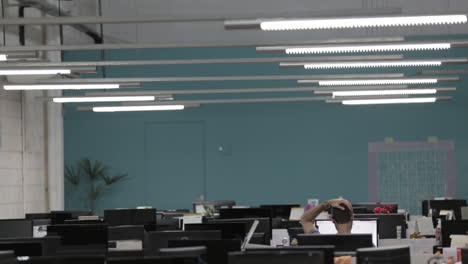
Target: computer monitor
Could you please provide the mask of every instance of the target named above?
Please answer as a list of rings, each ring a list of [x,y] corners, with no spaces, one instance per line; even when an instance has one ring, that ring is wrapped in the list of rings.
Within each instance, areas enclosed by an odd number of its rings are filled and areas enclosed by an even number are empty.
[[[280,229],[298,228],[302,228],[302,223],[301,225],[300,221],[292,220],[282,220],[280,224]]]
[[[91,210],[85,211],[80,211],[66,210],[63,210],[59,211],[51,211],[51,214],[71,214],[72,219],[77,219],[81,216],[90,216],[92,215],[92,211]]]
[[[228,253],[231,252],[241,251],[241,241],[232,239],[226,239],[224,240],[170,240],[168,244],[170,248],[177,247],[184,247],[205,246],[207,249],[207,253],[204,259],[208,263],[224,264],[228,264]]]
[[[0,251],[0,264],[15,264],[17,263],[17,259],[13,251]]]
[[[304,231],[302,227],[298,228],[289,228],[287,229],[288,231],[289,236],[291,240],[292,240],[298,237],[299,234],[304,234]]]
[[[40,241],[13,241],[9,242],[0,242],[0,251],[6,251],[10,250],[14,251],[16,257],[21,257],[38,256],[42,256],[43,254],[43,243]]]
[[[219,215],[220,219],[228,219],[249,218],[272,218],[273,216],[273,212],[271,208],[221,208],[219,211]]]
[[[153,256],[151,257],[147,257],[141,258],[137,257],[131,258],[127,257],[123,258],[110,258],[107,260],[107,264],[199,264],[198,257],[176,256]]]
[[[442,210],[452,210],[454,213],[455,218],[458,220],[462,219],[461,211],[461,207],[467,206],[467,204],[466,200],[460,200],[462,199],[457,200],[453,199],[454,200],[426,200],[422,201],[422,214],[427,217],[429,213],[429,209],[433,209],[433,215],[438,216],[439,216],[439,212]]]
[[[450,235],[456,235],[454,234],[463,235],[468,235],[468,220],[453,220],[445,221],[447,220],[442,220],[441,230],[442,234],[442,246],[445,247],[450,247],[451,243],[451,240]]]
[[[33,222],[32,220],[22,219],[8,219],[4,220],[0,220],[0,238],[18,238],[33,237]]]
[[[144,240],[144,236],[145,230],[143,226],[114,226],[108,228],[108,240],[110,241],[127,240],[139,240],[143,241]]]
[[[107,253],[108,243],[108,225],[104,224],[99,224],[95,225],[89,224],[84,225],[53,225],[48,227],[47,236],[61,236],[61,245],[58,252],[62,254],[75,254],[79,252],[89,252],[95,254]]]
[[[258,251],[236,252],[229,253],[229,264],[283,264],[287,263],[302,264],[323,264],[324,260],[323,253],[318,251],[309,251],[305,252],[301,251],[288,251],[284,250],[280,251],[271,251],[267,250],[265,251]]]
[[[152,256],[156,255],[159,249],[168,247],[168,241],[173,240],[217,240],[221,239],[221,231],[217,230],[206,230],[204,231],[157,231],[149,232],[145,233],[144,244],[144,252],[145,256]]]
[[[72,219],[74,220],[66,220],[65,219],[64,224],[76,224],[80,225],[85,224],[106,224],[106,223],[103,219],[95,220],[78,220]]]
[[[365,207],[353,207],[352,210],[353,208],[353,213],[356,214],[366,214],[368,213],[368,209]]]
[[[24,264],[106,264],[106,257],[103,255],[68,255],[66,256],[54,256],[38,257],[20,258],[17,263]]]
[[[134,225],[156,225],[156,209],[116,209],[112,210],[104,210],[104,218],[107,223],[111,226]]]
[[[378,246],[378,238],[379,240],[378,232],[378,228],[379,224],[377,219],[361,219],[353,221],[353,226],[351,232],[353,234],[372,234],[372,241],[375,246]],[[330,220],[316,220],[316,225],[321,235],[322,234],[337,234],[337,229],[336,231],[335,224]]]
[[[32,220],[49,219],[51,219],[51,214],[49,213],[32,213],[28,214],[25,214],[25,219]]]
[[[235,239],[244,240],[244,239],[246,235],[246,223],[207,223],[205,224],[186,224],[185,226],[185,230],[187,231],[204,230],[220,230],[222,239]]]
[[[299,204],[272,204],[270,205],[261,205],[260,208],[268,208],[272,210],[272,217],[275,218],[280,218],[288,220],[290,218],[291,208],[300,207],[302,206]]]
[[[305,234],[301,234],[303,235],[298,235],[297,239],[299,245],[331,245],[335,246],[335,251],[346,251],[344,252],[355,251],[359,248],[366,248],[373,247],[372,234],[334,234],[336,235],[328,234],[311,234],[313,235]]]
[[[354,203],[352,204],[353,208],[355,207],[359,208],[364,208],[366,209],[366,213],[371,214],[375,213],[372,211],[377,207],[382,207],[382,205],[390,205],[392,206],[392,210],[388,210],[391,212],[389,213],[398,213],[398,204],[394,203],[385,203],[381,202],[383,203]],[[362,210],[364,209],[360,209]]]
[[[383,239],[398,238],[397,233],[398,225],[401,229],[401,238],[406,238],[406,228],[407,230],[406,215],[404,214],[354,214],[354,219],[379,219],[379,224],[378,229],[379,239]]]
[[[335,247],[330,245],[327,245],[323,246],[293,246],[265,248],[259,248],[247,249],[247,251],[301,251],[306,251],[304,252],[313,251],[318,251],[323,253],[324,259],[324,264],[334,264],[335,251]]]
[[[236,201],[231,201],[228,200],[224,201],[205,201],[193,202],[193,211],[196,213],[202,214],[206,214],[206,208],[210,208],[214,213],[218,213],[220,208],[231,208],[236,205]]]
[[[41,243],[42,245],[42,255],[40,256],[47,256],[56,255],[57,250],[58,248],[61,244],[60,237],[54,236],[48,236],[50,237],[30,238],[0,238],[0,243],[12,244],[19,243],[23,243],[34,244]]]
[[[242,218],[238,219],[210,219],[209,218],[208,223],[245,223],[246,225],[246,232],[248,232],[256,219],[260,222],[259,223],[256,229],[255,233],[263,233],[265,234],[263,243],[262,244],[270,245],[270,241],[272,236],[271,222],[271,218]]]
[[[73,216],[71,212],[62,212],[56,211],[58,212],[50,213],[51,224],[54,225],[62,225],[64,224],[66,220],[72,220],[73,218]]]
[[[394,263],[403,264],[411,264],[410,248],[408,246],[400,247],[392,247],[374,248],[358,249],[356,253],[356,260],[357,258],[356,264],[396,264]]]

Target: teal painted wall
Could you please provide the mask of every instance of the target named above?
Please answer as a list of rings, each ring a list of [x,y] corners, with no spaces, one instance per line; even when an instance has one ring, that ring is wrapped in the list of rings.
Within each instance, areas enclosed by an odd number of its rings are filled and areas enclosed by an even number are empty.
[[[204,190],[208,200],[232,199],[241,204],[284,203],[295,202],[304,203],[307,198],[327,199],[341,195],[355,202],[367,201],[368,195],[367,186],[368,142],[381,141],[389,135],[398,141],[424,141],[430,136],[454,140],[456,148],[457,197],[468,198],[468,189],[460,186],[468,186],[468,129],[466,101],[468,97],[466,81],[457,83],[458,90],[453,101],[434,104],[379,106],[346,106],[326,104],[321,102],[207,105],[178,112],[98,113],[74,111],[75,105],[65,106],[65,159],[67,164],[71,164],[83,157],[101,160],[115,170],[128,172],[130,179],[113,187],[97,204],[98,213],[105,208],[130,207],[149,204],[157,208],[166,209],[172,205],[191,209],[191,202],[197,198],[196,191],[192,191],[193,197],[178,195],[180,191],[200,190],[200,195]],[[106,77],[246,75],[303,74],[339,73],[344,71],[308,71],[292,69],[279,70],[275,64],[204,65],[133,67],[110,67],[106,69]],[[136,51],[70,52],[65,54],[66,60],[166,59],[238,57],[265,56],[255,54],[254,47],[244,48],[189,49],[175,49]],[[181,156],[186,155],[184,148],[202,149],[202,168],[195,169],[182,177],[171,175],[173,166],[151,167],[148,155],[147,147],[163,143],[169,152],[171,143]],[[296,86],[295,81],[227,82],[161,83],[145,84],[144,89],[180,89],[260,87],[287,87]],[[197,123],[201,128],[196,130],[200,135],[192,138],[202,145],[189,146],[177,139],[192,134],[192,129],[175,133],[170,129],[157,134],[168,142],[151,143],[145,132],[148,126],[170,124],[186,125]],[[79,209],[85,206],[82,199],[83,192],[73,192],[70,186],[66,186],[66,209]],[[429,52],[407,55],[442,57],[467,56],[467,49],[434,53]],[[247,95],[210,95],[203,98],[228,98],[278,96],[272,95],[251,94]],[[401,69],[384,70],[355,70],[356,73],[372,72],[401,72]],[[446,67],[452,69],[466,68],[465,65]],[[195,95],[175,99],[197,99]],[[155,185],[166,183],[172,188],[165,188]],[[170,155],[172,162],[178,155]],[[157,196],[167,199],[152,199]],[[221,145],[225,151],[218,150]]]

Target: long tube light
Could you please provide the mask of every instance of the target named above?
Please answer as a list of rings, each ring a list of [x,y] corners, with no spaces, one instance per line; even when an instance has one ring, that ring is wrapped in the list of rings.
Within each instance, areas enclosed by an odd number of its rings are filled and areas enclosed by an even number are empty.
[[[3,69],[1,70],[0,71],[0,75],[42,75],[63,74],[71,74],[72,71],[69,69],[29,69],[27,70],[23,69],[19,69],[11,70]]]
[[[156,97],[154,96],[103,96],[99,97],[59,97],[53,98],[53,102],[60,103],[74,103],[95,102],[118,102],[139,101],[154,101]]]
[[[332,92],[332,96],[335,97],[356,96],[373,96],[394,95],[412,95],[431,94],[435,94],[437,93],[437,89],[433,88],[434,89],[411,89],[389,90],[375,90],[353,91],[336,91]]]
[[[7,61],[8,60],[8,56],[5,54],[0,54],[0,61]]]
[[[3,86],[5,90],[71,90],[102,89],[117,89],[121,88],[121,84],[38,84],[18,85],[12,84],[10,85],[5,85]]]
[[[464,14],[454,14],[450,15],[431,15],[409,16],[395,16],[373,17],[363,17],[311,19],[260,19],[248,21],[243,20],[233,21],[225,21],[225,29],[254,28],[259,28],[265,31],[298,30],[338,29],[347,28],[360,28],[383,27],[406,26],[442,25],[449,24],[463,24],[468,22],[468,17]]]
[[[139,111],[159,111],[178,110],[182,110],[186,107],[183,105],[143,105],[141,106],[123,106],[101,107],[94,107],[92,108],[93,112],[120,112]]]
[[[296,67],[307,69],[316,69],[355,68],[365,68],[388,67],[403,67],[426,66],[441,66],[444,62],[441,60],[410,60],[392,61],[362,61],[340,62],[312,62],[290,63],[280,63],[280,67],[287,68],[298,68]],[[466,58],[464,61],[466,62]]]
[[[403,43],[359,44],[350,44],[328,45],[318,45],[296,46],[277,46],[257,47],[256,50],[259,53],[267,53],[282,52],[288,54],[310,54],[333,53],[348,53],[371,52],[401,51],[410,51],[433,50],[447,50],[454,46],[449,42],[432,43],[428,42],[422,42],[420,43]],[[465,44],[458,44],[461,46]]]
[[[348,86],[357,85],[387,85],[410,84],[434,84],[438,82],[438,79],[434,78],[429,78],[425,79],[366,79],[358,80],[360,79],[352,80],[321,80],[317,82],[321,86],[343,86],[350,85]],[[307,80],[299,80],[298,83],[308,83]]]
[[[363,105],[384,104],[399,104],[420,103],[433,103],[437,101],[437,97],[427,97],[425,98],[403,98],[381,99],[369,99],[347,100],[343,100],[341,103],[344,105]]]

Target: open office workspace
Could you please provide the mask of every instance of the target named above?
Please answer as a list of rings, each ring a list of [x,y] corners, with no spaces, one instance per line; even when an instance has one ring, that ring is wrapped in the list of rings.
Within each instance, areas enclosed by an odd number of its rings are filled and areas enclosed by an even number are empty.
[[[294,0],[198,0],[1,0],[0,93],[0,263],[116,263],[215,264],[448,263],[468,263],[468,89],[468,1],[404,0]]]

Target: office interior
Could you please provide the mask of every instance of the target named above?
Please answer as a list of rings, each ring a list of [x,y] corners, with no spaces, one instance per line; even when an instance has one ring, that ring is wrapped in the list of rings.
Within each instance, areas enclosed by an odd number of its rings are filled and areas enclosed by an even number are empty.
[[[467,86],[468,66],[468,1],[404,0],[332,0],[328,1],[206,0],[1,0],[0,91],[0,263],[123,263],[220,264],[279,263],[468,263],[468,162]],[[324,210],[315,220],[319,234],[305,234],[300,221],[304,213],[332,199],[347,199],[353,206],[353,229],[350,234],[337,234],[330,210]]]

